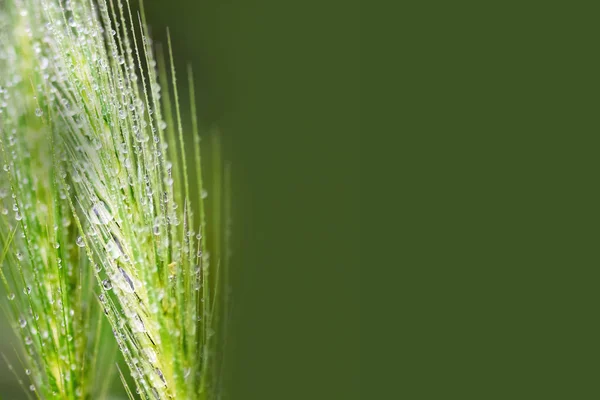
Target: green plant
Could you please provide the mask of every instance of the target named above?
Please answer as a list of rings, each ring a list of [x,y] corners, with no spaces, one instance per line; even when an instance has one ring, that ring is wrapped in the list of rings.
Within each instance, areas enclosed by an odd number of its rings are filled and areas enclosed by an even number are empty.
[[[93,377],[110,358],[98,360],[103,318],[107,320],[133,378],[137,395],[143,399],[206,399],[218,397],[220,343],[228,305],[222,276],[226,277],[227,257],[222,257],[222,241],[228,239],[220,227],[228,211],[223,207],[220,150],[215,140],[210,236],[206,228],[198,127],[195,112],[193,80],[189,70],[195,186],[190,183],[175,73],[169,40],[170,77],[160,51],[156,61],[143,11],[134,18],[128,2],[99,0],[97,4],[87,1],[9,0],[3,18],[5,40],[0,59],[3,77],[1,105],[2,153],[15,212],[2,221],[3,262],[2,279],[9,293],[19,293],[18,299],[9,302],[8,311],[25,344],[28,364],[33,371],[33,393],[39,398],[100,398],[107,392]],[[119,370],[130,398],[136,397]],[[31,310],[23,330],[18,321]],[[192,197],[197,197],[197,209],[192,207]]]

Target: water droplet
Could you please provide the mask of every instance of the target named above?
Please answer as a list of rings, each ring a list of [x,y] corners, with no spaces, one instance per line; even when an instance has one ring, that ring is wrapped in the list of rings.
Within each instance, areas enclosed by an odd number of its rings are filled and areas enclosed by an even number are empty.
[[[114,240],[110,240],[106,245],[105,247],[108,254],[113,260],[118,259],[122,254],[120,247],[117,244]]]
[[[201,192],[201,198],[203,199],[205,199],[209,196],[208,195],[207,191],[203,189]]]
[[[30,294],[32,290],[30,286],[26,286],[23,290],[24,294],[28,295]]]
[[[149,136],[141,133],[135,133],[134,136],[137,142],[144,143],[145,143],[149,140]]]
[[[24,341],[26,345],[31,345],[33,342],[30,336],[26,336]]]
[[[97,225],[105,225],[109,223],[113,218],[112,214],[108,210],[106,206],[101,200],[95,203],[90,212],[90,221]]]
[[[135,287],[133,281],[125,271],[123,268],[120,267],[118,268],[122,275],[125,282],[125,284],[119,285],[123,291],[130,293],[136,292],[135,291]]]
[[[22,253],[18,252],[17,251],[15,255],[18,260],[22,260],[23,256]]]
[[[157,355],[155,351],[152,349],[150,348],[146,350],[146,353],[149,361],[154,364],[157,360]]]
[[[7,296],[10,301],[14,300],[15,298],[15,293],[11,293]]]
[[[35,391],[35,387],[33,384],[29,386],[30,391]]]
[[[124,110],[120,110],[119,113],[119,117],[122,121],[123,120],[126,118],[126,114]]]
[[[85,245],[84,240],[82,236],[79,236],[76,241],[76,245],[79,247],[84,247]]]
[[[163,382],[165,385],[166,383],[166,381],[161,370],[158,368],[156,368],[156,371],[158,375]]]
[[[31,370],[30,369],[26,369],[25,371],[26,375],[31,375]]]
[[[158,127],[159,125],[159,129],[162,130],[166,129],[167,125],[165,121],[160,121]]]
[[[138,314],[135,317],[130,320],[131,324],[132,331],[135,332],[142,333],[146,332],[146,328]]]
[[[22,215],[17,211],[15,214],[15,218],[17,221],[21,221],[22,219]]]
[[[102,281],[102,282],[104,289],[109,290],[113,289],[112,288],[112,283],[107,279],[106,279]]]
[[[20,328],[25,328],[27,324],[27,322],[22,316],[19,320],[19,324]]]
[[[41,117],[43,114],[43,112],[41,108],[36,108],[35,113],[35,114],[37,117]]]

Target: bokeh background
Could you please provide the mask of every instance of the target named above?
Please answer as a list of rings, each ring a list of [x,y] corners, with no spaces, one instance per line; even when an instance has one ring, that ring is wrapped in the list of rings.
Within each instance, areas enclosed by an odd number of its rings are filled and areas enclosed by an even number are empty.
[[[155,41],[166,43],[166,27],[170,28],[184,111],[188,100],[184,76],[186,64],[191,62],[195,73],[199,115],[204,132],[215,126],[222,132],[225,158],[232,162],[233,226],[232,282],[234,301],[231,335],[224,380],[229,398],[234,400],[359,399],[360,383],[360,345],[359,263],[361,258],[360,171],[360,4],[358,0],[337,1],[207,0],[145,0],[146,13]],[[23,397],[5,366],[0,364],[0,393],[3,399],[18,399]],[[0,351],[11,353],[13,339],[4,318],[0,324]],[[115,398],[119,398],[119,383],[115,381]]]

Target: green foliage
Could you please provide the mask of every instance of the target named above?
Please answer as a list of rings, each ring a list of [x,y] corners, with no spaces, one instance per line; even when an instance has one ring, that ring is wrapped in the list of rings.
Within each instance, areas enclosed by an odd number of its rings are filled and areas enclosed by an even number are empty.
[[[0,194],[7,209],[0,226],[2,245],[2,280],[10,297],[5,308],[24,344],[33,397],[42,398],[104,398],[108,379],[97,378],[115,358],[104,350],[103,320],[111,326],[113,335],[134,380],[135,390],[126,389],[130,396],[145,399],[211,399],[217,397],[223,328],[228,306],[222,275],[226,277],[227,257],[221,257],[222,241],[228,239],[221,227],[227,216],[223,206],[220,148],[215,140],[211,215],[212,233],[207,236],[198,128],[189,70],[194,148],[187,155],[169,38],[170,77],[161,53],[156,61],[143,12],[134,17],[128,2],[99,0],[97,5],[88,1],[12,0],[2,15],[2,46],[0,50],[0,126],[5,177]],[[194,158],[197,198],[193,208],[186,156]]]

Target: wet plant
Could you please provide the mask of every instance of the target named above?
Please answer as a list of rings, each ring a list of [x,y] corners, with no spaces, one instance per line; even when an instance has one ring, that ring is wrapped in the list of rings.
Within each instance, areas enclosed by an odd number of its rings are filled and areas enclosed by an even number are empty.
[[[168,64],[160,48],[156,59],[143,10],[135,14],[127,1],[41,0],[13,0],[6,2],[2,16],[0,124],[4,173],[1,192],[7,212],[2,220],[2,280],[8,295],[6,310],[25,347],[26,367],[32,376],[30,396],[41,398],[102,398],[107,390],[94,376],[111,361],[101,323],[106,322],[113,332],[108,341],[118,346],[135,384],[129,389],[123,371],[118,370],[130,398],[155,399],[218,399],[225,316],[229,307],[225,287],[228,259],[223,253],[228,236],[220,226],[229,219],[220,158],[218,140],[214,140],[210,217],[205,217],[205,197],[192,73],[188,70],[193,146],[186,147],[170,39],[168,43]]]

